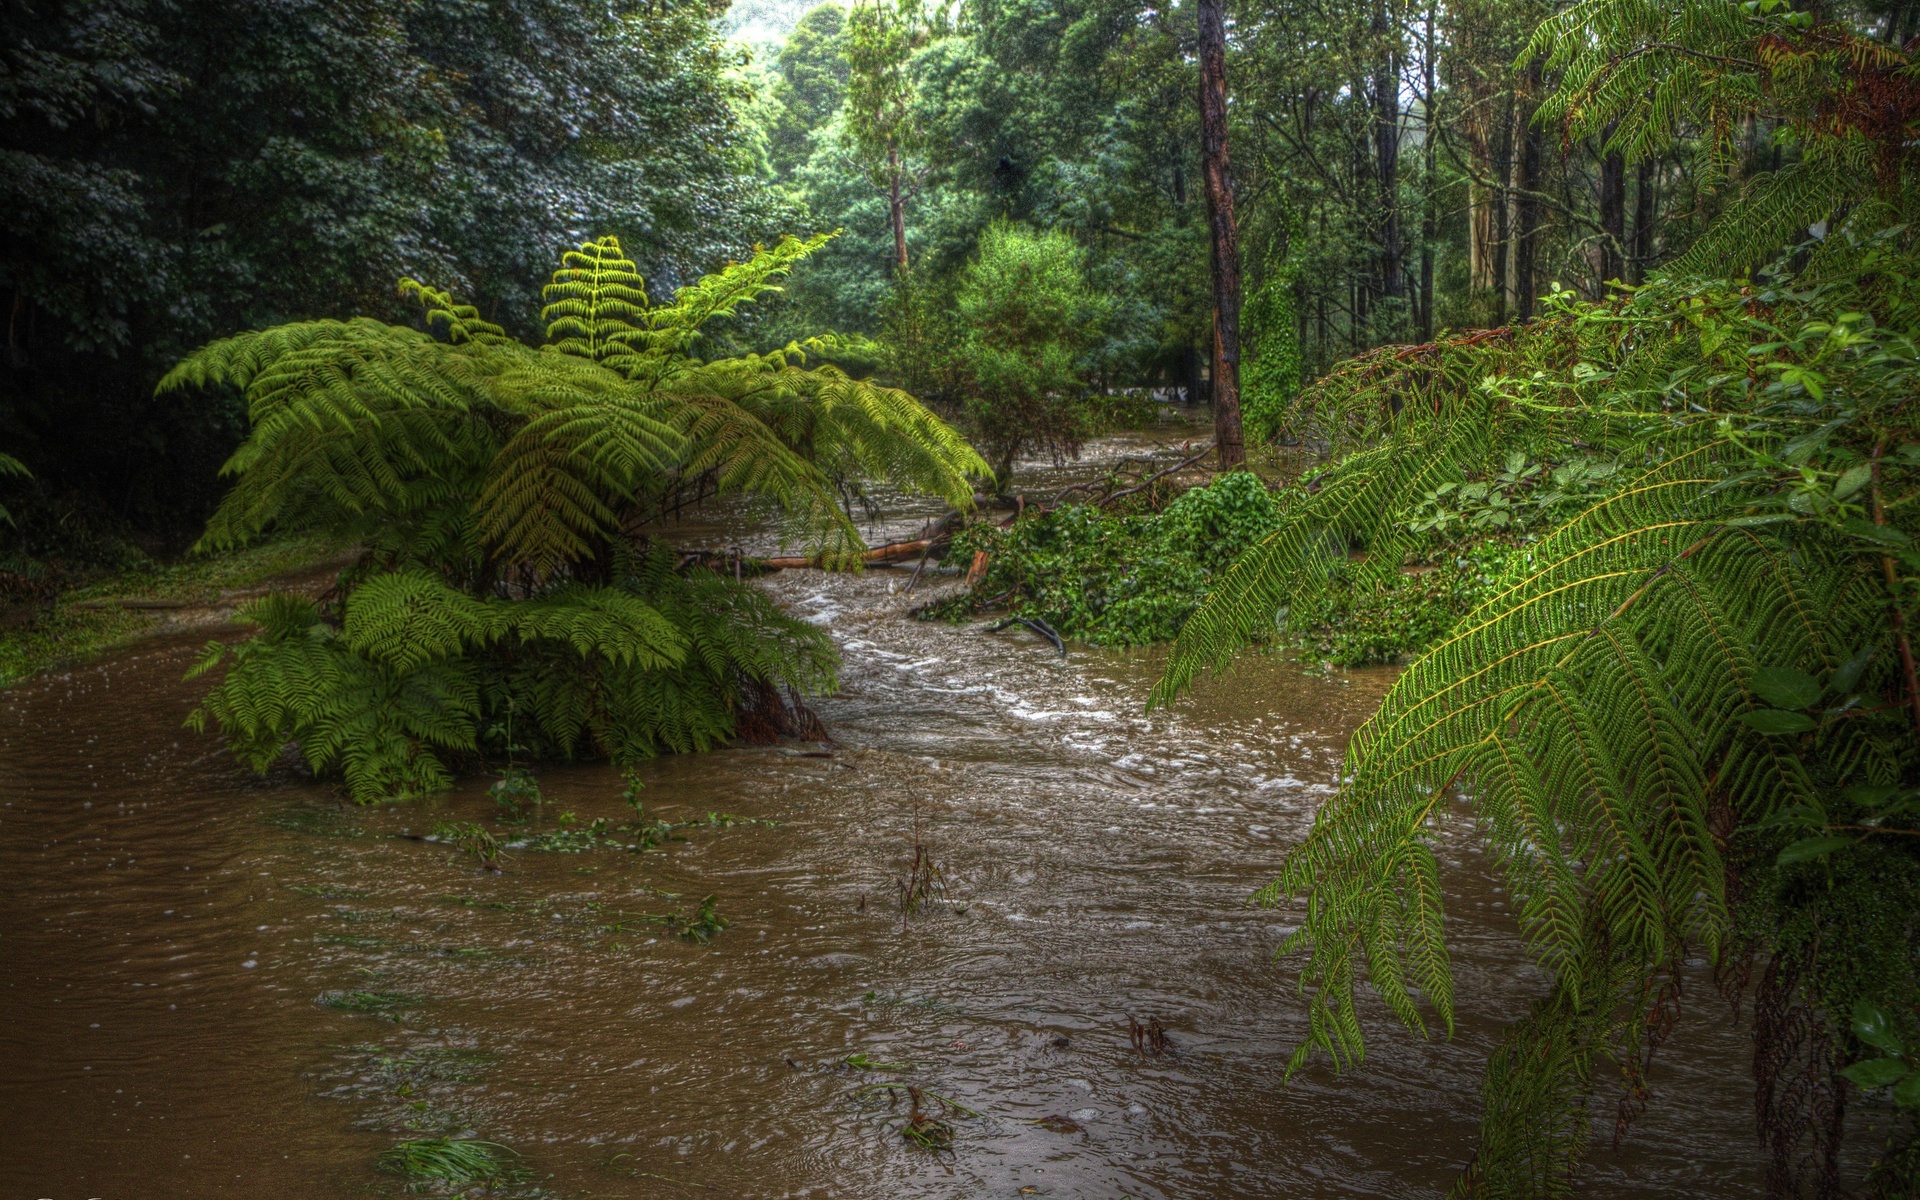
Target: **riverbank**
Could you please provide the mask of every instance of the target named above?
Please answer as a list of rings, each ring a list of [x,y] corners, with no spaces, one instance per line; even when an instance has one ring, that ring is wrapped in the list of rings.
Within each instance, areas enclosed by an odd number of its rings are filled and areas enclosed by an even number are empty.
[[[0,688],[47,670],[88,661],[147,637],[219,625],[241,604],[277,586],[308,587],[352,560],[352,549],[321,537],[289,537],[242,550],[104,573],[62,588],[49,596],[33,595],[0,606]]]

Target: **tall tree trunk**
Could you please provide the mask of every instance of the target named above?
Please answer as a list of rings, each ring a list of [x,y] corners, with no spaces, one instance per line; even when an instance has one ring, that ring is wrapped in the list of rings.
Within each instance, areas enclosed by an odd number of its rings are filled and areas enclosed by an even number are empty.
[[[1504,180],[1500,125],[1506,105],[1502,95],[1503,83],[1495,79],[1481,60],[1487,57],[1479,48],[1481,37],[1475,23],[1455,6],[1446,11],[1449,21],[1447,70],[1450,96],[1457,98],[1457,127],[1464,143],[1468,161],[1468,261],[1470,291],[1476,297],[1492,297],[1498,305],[1503,277],[1499,255],[1504,208],[1499,204],[1498,181]]]
[[[1400,133],[1398,32],[1384,3],[1375,4],[1372,29],[1377,42],[1373,90],[1375,175],[1380,209],[1380,289],[1383,296],[1403,300],[1406,294],[1398,186],[1398,169]]]
[[[1623,155],[1617,151],[1604,151],[1604,143],[1614,135],[1616,125],[1610,122],[1603,136],[1603,151],[1599,184],[1598,207],[1603,236],[1598,257],[1598,277],[1595,295],[1603,298],[1607,293],[1607,282],[1617,279],[1624,279],[1626,239],[1625,214],[1626,173]]]
[[[1522,83],[1522,92],[1515,105],[1508,199],[1509,218],[1506,260],[1507,306],[1515,322],[1525,322],[1533,316],[1535,240],[1539,214],[1538,190],[1540,183],[1541,135],[1533,120],[1541,69],[1539,61],[1529,64]]]
[[[1197,9],[1200,46],[1200,110],[1203,146],[1202,163],[1210,229],[1213,294],[1213,354],[1211,387],[1215,421],[1215,438],[1220,470],[1231,470],[1245,463],[1239,390],[1241,288],[1232,178],[1228,149],[1227,99],[1224,66],[1225,46],[1223,0],[1199,0]]]
[[[1422,51],[1424,82],[1422,101],[1423,149],[1421,179],[1423,201],[1422,210],[1419,298],[1421,336],[1423,341],[1431,340],[1435,327],[1433,289],[1434,246],[1438,235],[1437,190],[1435,184],[1437,135],[1434,109],[1436,93],[1435,34],[1438,7],[1430,1],[1425,19]]]
[[[1628,248],[1629,258],[1627,276],[1628,282],[1637,285],[1644,281],[1647,265],[1651,258],[1653,242],[1653,223],[1655,211],[1655,173],[1653,160],[1643,159],[1636,168],[1635,211],[1631,242]]]
[[[902,166],[897,145],[890,141],[888,147],[888,167],[890,216],[895,245],[896,265],[903,272],[908,266],[908,258],[904,222],[904,202],[902,192]]]
[[[1491,231],[1489,267],[1495,309],[1494,324],[1503,325],[1508,321],[1511,310],[1508,271],[1513,230],[1513,210],[1510,193],[1511,174],[1519,138],[1515,116],[1518,106],[1513,97],[1507,96],[1501,102],[1500,123],[1491,156],[1494,183],[1486,188]]]

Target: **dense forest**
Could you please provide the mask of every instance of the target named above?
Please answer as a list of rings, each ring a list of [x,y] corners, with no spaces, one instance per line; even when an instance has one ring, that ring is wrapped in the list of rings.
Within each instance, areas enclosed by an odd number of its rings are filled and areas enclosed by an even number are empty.
[[[9,320],[0,384],[1,587],[26,622],[102,575],[304,535],[356,556],[324,595],[274,592],[241,610],[255,634],[205,650],[193,720],[262,772],[288,751],[364,805],[442,792],[462,773],[575,758],[631,765],[744,740],[825,736],[808,701],[833,691],[841,650],[754,584],[755,571],[875,564],[865,520],[904,495],[941,507],[910,550],[949,585],[916,616],[1019,620],[1061,646],[1171,645],[1152,705],[1176,706],[1245,653],[1289,653],[1312,669],[1402,668],[1348,748],[1339,786],[1257,899],[1298,917],[1284,944],[1309,1022],[1290,1071],[1361,1065],[1376,1017],[1440,1037],[1456,1027],[1441,846],[1480,845],[1547,984],[1486,1061],[1480,1138],[1456,1195],[1566,1195],[1596,1143],[1630,1137],[1686,989],[1711,984],[1748,1022],[1757,1157],[1772,1196],[1920,1195],[1920,358],[1920,5],[1907,0],[1185,0],[1167,7],[1096,0],[861,0],[845,5],[249,0],[22,0],[0,14],[0,272]],[[1109,433],[1205,406],[1213,438],[1162,470],[1029,494],[1024,475]],[[797,555],[742,563],[681,545],[672,518],[715,500],[777,527]],[[453,831],[492,865],[495,837],[475,824]]]

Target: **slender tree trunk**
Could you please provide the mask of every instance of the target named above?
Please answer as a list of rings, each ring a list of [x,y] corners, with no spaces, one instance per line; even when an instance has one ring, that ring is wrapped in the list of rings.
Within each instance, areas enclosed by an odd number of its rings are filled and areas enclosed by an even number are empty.
[[[1220,470],[1231,470],[1245,463],[1239,391],[1241,285],[1232,178],[1228,149],[1227,96],[1224,69],[1225,46],[1223,0],[1199,0],[1197,9],[1200,40],[1200,109],[1203,145],[1202,161],[1210,230],[1213,292],[1213,354],[1211,387],[1215,421],[1215,439]]]
[[[1625,207],[1626,178],[1624,158],[1618,151],[1604,152],[1604,142],[1613,136],[1616,126],[1610,122],[1603,136],[1603,152],[1599,185],[1598,206],[1603,235],[1598,262],[1598,277],[1595,295],[1603,298],[1607,293],[1607,282],[1625,278],[1625,256],[1626,244]]]
[[[1422,50],[1424,85],[1422,104],[1423,147],[1421,177],[1423,202],[1422,209],[1419,300],[1421,336],[1423,341],[1431,341],[1435,327],[1433,287],[1434,248],[1437,237],[1436,130],[1434,109],[1436,92],[1435,40],[1436,6],[1430,3],[1426,15]]]
[[[1534,279],[1535,238],[1539,214],[1538,190],[1540,182],[1541,133],[1532,120],[1540,78],[1540,65],[1538,60],[1527,67],[1522,96],[1516,101],[1508,201],[1509,222],[1506,270],[1508,307],[1517,323],[1532,318],[1536,287]]]
[[[1511,311],[1508,271],[1513,237],[1513,208],[1510,202],[1509,186],[1519,138],[1515,118],[1517,103],[1508,96],[1502,103],[1501,122],[1490,160],[1498,187],[1488,186],[1487,196],[1492,237],[1489,267],[1492,292],[1495,299],[1495,325],[1505,325]]]
[[[1380,284],[1382,296],[1403,300],[1406,294],[1398,186],[1398,169],[1400,130],[1398,37],[1384,2],[1374,7],[1373,32],[1379,42],[1373,82],[1375,176],[1380,206]]]
[[[896,265],[902,272],[908,267],[908,258],[904,222],[904,203],[902,191],[902,166],[897,145],[890,141],[888,148],[888,167],[890,215],[895,245]]]
[[[1644,281],[1647,263],[1651,260],[1653,241],[1653,223],[1655,211],[1655,177],[1654,162],[1644,158],[1636,168],[1635,209],[1632,235],[1629,251],[1627,278],[1630,283],[1637,285]]]
[[[1503,276],[1499,259],[1503,213],[1497,188],[1486,182],[1504,179],[1500,124],[1506,103],[1481,62],[1487,56],[1478,49],[1479,38],[1475,23],[1455,8],[1449,12],[1449,94],[1458,104],[1457,128],[1465,144],[1469,164],[1468,195],[1468,247],[1470,292],[1476,298],[1491,297],[1498,306]]]

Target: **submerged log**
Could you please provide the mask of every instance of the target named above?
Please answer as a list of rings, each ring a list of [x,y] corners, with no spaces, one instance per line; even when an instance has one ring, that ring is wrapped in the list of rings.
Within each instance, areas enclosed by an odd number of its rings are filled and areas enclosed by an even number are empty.
[[[683,569],[696,563],[735,573],[761,574],[784,569],[825,569],[829,566],[826,555],[755,557],[715,551],[694,551],[681,554],[679,566]],[[938,538],[923,538],[890,543],[864,551],[857,558],[866,565],[879,565],[910,559],[925,552]]]
[[[932,537],[884,544],[865,551],[859,557],[862,562],[869,565],[894,562],[911,558],[927,550],[933,543]],[[782,556],[768,558],[743,560],[749,564],[772,570],[822,568],[824,564],[821,556]]]

